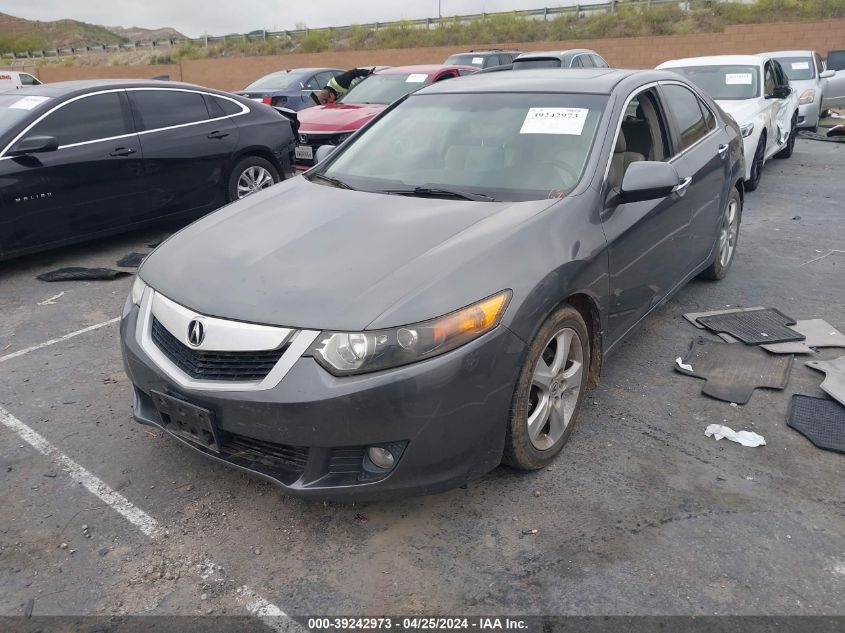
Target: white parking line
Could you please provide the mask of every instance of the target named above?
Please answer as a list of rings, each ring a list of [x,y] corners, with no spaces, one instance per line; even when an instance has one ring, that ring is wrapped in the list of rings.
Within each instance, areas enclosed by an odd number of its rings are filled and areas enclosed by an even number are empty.
[[[29,353],[67,340],[72,338],[118,322],[121,319],[118,317],[113,319],[67,334],[58,338],[52,339],[34,346],[26,348],[4,356],[0,356],[0,363],[22,356]]]
[[[16,432],[18,436],[35,448],[38,452],[48,457],[54,458],[61,466],[67,472],[93,494],[120,514],[139,529],[146,535],[152,538],[158,534],[159,528],[158,522],[143,511],[135,506],[119,493],[113,490],[101,480],[64,454],[51,444],[41,435],[0,407],[0,423]]]
[[[156,538],[162,531],[157,521],[66,455],[60,451],[37,432],[22,422],[2,407],[0,407],[0,423],[12,430],[22,439],[43,455],[54,459],[75,480],[79,481],[84,487],[117,512],[150,538]],[[236,592],[236,599],[248,612],[257,617],[266,618],[265,622],[270,626],[280,631],[299,630],[298,625],[294,621],[280,620],[276,619],[287,615],[279,607],[271,603],[244,584]],[[215,566],[207,560],[202,570],[202,579],[208,578],[213,572]],[[111,321],[96,327],[101,327],[115,321]]]

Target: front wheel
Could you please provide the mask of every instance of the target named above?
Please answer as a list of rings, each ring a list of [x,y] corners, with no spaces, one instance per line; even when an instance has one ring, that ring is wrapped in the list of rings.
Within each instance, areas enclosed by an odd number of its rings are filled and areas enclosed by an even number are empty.
[[[280,180],[278,171],[272,163],[259,156],[247,156],[240,160],[233,169],[230,175],[228,185],[228,198],[230,202],[240,199],[271,186]]]
[[[797,134],[797,113],[792,117],[790,133],[786,145],[781,151],[776,154],[776,158],[786,159],[792,157]]]
[[[579,312],[570,306],[563,306],[548,317],[530,345],[513,397],[507,430],[503,461],[507,465],[524,470],[537,470],[549,464],[560,451],[572,433],[586,388],[590,355],[589,334],[585,323]]]
[[[757,148],[756,148],[749,179],[744,182],[744,189],[749,192],[758,189],[765,160],[766,135],[764,131],[759,140]]]
[[[736,188],[732,188],[730,197],[722,216],[717,244],[710,265],[701,273],[701,277],[712,280],[720,280],[726,277],[735,255],[739,234],[739,230],[742,208],[742,203],[740,195]]]

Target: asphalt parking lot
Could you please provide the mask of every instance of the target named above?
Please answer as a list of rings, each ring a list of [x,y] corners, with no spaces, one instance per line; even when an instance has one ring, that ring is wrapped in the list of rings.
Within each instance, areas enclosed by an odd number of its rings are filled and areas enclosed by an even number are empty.
[[[759,191],[747,195],[737,257],[729,277],[721,283],[694,281],[656,314],[607,363],[600,387],[590,393],[579,426],[553,467],[529,475],[502,467],[464,488],[434,496],[379,503],[347,505],[290,498],[263,481],[203,459],[160,432],[135,424],[130,416],[131,388],[121,365],[116,322],[132,281],[44,283],[35,275],[62,266],[110,266],[128,251],[143,251],[162,232],[149,231],[0,263],[0,466],[0,615],[207,614],[489,614],[842,614],[845,591],[845,457],[818,449],[784,424],[791,394],[820,395],[821,376],[796,359],[786,391],[757,390],[748,405],[736,407],[700,395],[701,382],[672,371],[673,362],[699,333],[682,318],[683,312],[769,304],[798,319],[821,318],[845,331],[845,215],[842,204],[845,145],[799,140],[793,158],[768,162]],[[703,436],[710,422],[765,435],[766,447],[748,448]],[[97,328],[40,348],[44,343],[99,324]],[[836,358],[843,350],[819,351],[818,359]]]

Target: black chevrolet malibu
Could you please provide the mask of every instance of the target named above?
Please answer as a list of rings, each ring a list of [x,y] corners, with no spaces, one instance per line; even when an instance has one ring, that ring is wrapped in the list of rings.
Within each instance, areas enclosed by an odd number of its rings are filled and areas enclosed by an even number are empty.
[[[540,469],[556,457],[572,433],[586,389],[596,386],[603,361],[644,320],[695,275],[718,280],[727,274],[735,254],[742,209],[742,144],[737,126],[707,96],[678,75],[666,72],[597,69],[530,71],[473,76],[433,85],[398,102],[304,175],[230,205],[172,236],[143,263],[125,307],[121,328],[125,367],[134,387],[134,416],[139,422],[160,427],[202,454],[261,475],[296,494],[368,497],[435,492],[479,476],[503,462],[519,469]]]
[[[291,164],[295,138],[290,122],[274,109],[234,95],[186,84],[164,82],[115,80],[111,81],[79,81],[39,85],[0,94],[0,259],[109,234],[165,219],[194,218],[293,175]]]

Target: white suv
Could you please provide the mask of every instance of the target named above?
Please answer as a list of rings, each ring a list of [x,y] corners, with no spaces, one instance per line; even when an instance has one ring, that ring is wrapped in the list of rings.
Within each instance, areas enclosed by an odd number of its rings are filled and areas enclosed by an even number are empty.
[[[674,60],[662,63],[656,68],[671,70],[682,74],[710,95],[724,111],[731,115],[739,125],[742,133],[745,157],[745,189],[750,192],[757,188],[765,161],[774,156],[788,158],[793,151],[799,116],[798,95],[790,86],[789,80],[777,60],[763,55],[725,55]]]

